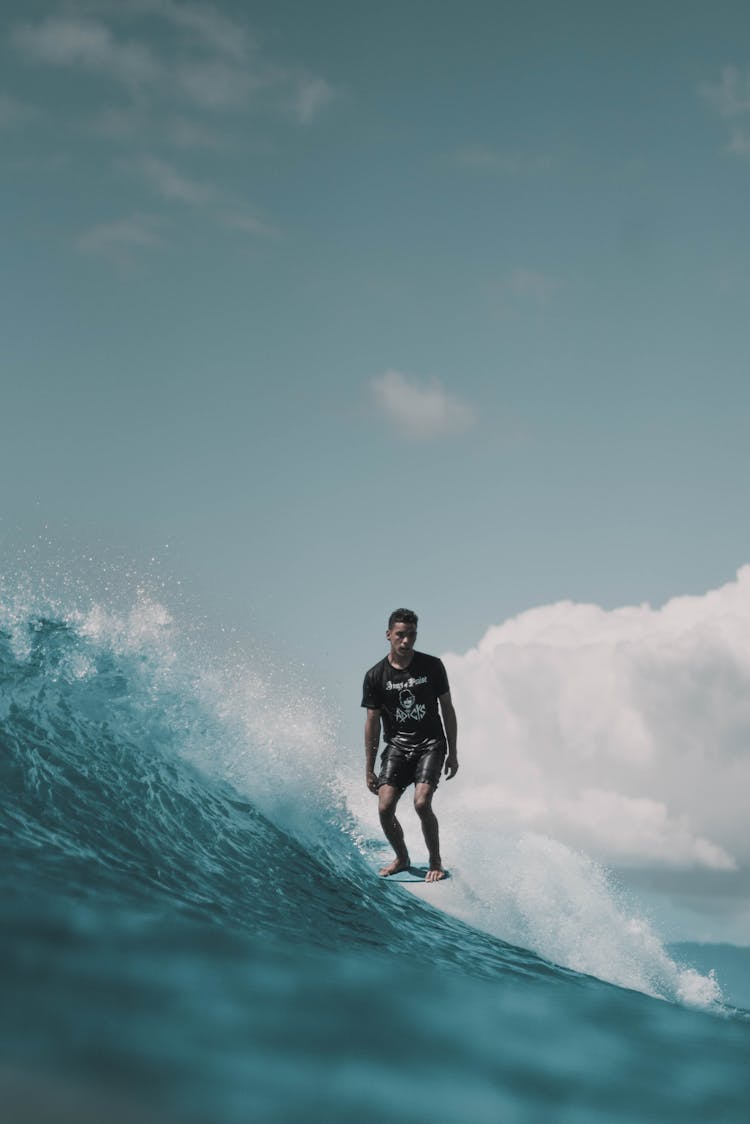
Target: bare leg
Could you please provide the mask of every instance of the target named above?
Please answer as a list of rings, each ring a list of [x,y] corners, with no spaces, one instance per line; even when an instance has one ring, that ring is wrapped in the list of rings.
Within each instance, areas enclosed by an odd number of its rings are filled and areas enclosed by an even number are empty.
[[[429,861],[429,870],[425,878],[426,883],[444,879],[445,875],[440,855],[439,834],[438,821],[432,809],[432,800],[435,790],[433,786],[428,783],[421,782],[416,785],[414,801],[415,810],[420,818],[424,837],[428,849]]]
[[[388,841],[394,849],[396,856],[395,860],[380,870],[379,874],[384,877],[409,868],[410,862],[401,826],[395,815],[396,806],[402,794],[401,790],[391,785],[381,785],[379,789],[379,813],[381,825]]]

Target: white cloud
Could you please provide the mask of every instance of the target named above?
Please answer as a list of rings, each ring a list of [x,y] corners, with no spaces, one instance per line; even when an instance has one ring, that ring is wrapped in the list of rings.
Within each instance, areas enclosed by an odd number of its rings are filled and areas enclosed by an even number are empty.
[[[158,245],[160,241],[157,231],[158,221],[152,216],[138,214],[109,223],[97,224],[81,234],[76,241],[76,247],[81,253],[106,259],[120,266],[129,266],[133,259],[132,250]]]
[[[184,0],[127,0],[127,4],[120,0],[68,0],[65,10],[67,16],[122,22],[151,19],[165,23],[182,34],[182,39],[186,44],[240,59],[248,55],[254,44],[247,27],[243,22],[230,18],[215,5]]]
[[[154,156],[142,156],[128,163],[128,166],[140,174],[153,189],[164,199],[194,206],[205,205],[216,197],[216,191],[212,185],[192,180],[183,175],[169,163]]]
[[[734,66],[727,66],[722,71],[721,80],[716,83],[705,83],[700,86],[700,94],[718,113],[722,117],[732,124],[726,150],[730,154],[744,158],[750,157],[750,138],[747,131],[742,125],[737,123],[739,118],[746,117],[750,112],[750,71],[743,73]]]
[[[308,75],[302,75],[291,79],[293,89],[290,101],[293,116],[300,124],[305,125],[310,123],[316,118],[323,108],[331,102],[335,95],[332,86],[322,78]]]
[[[730,141],[726,150],[733,154],[744,157],[750,156],[750,137],[745,129],[737,128],[733,128]]]
[[[222,149],[228,147],[228,140],[215,129],[186,117],[177,116],[170,119],[166,124],[165,131],[168,141],[175,147],[182,149]]]
[[[92,132],[104,137],[117,141],[134,137],[143,132],[147,124],[144,114],[140,109],[133,107],[126,108],[110,106],[101,108],[91,119],[90,126]]]
[[[162,17],[177,27],[193,33],[204,46],[239,61],[247,58],[253,43],[246,27],[241,23],[229,18],[215,7],[209,5],[194,3],[176,3],[171,0],[150,0],[144,6],[149,11]]]
[[[157,145],[165,141],[172,147],[185,151],[198,149],[219,150],[228,148],[230,144],[228,136],[218,129],[214,120],[210,125],[189,115],[175,114],[154,120],[147,106],[141,103],[124,106],[116,105],[102,107],[93,115],[88,124],[90,131],[124,147],[130,142],[142,145],[145,141],[150,145]]]
[[[514,176],[537,173],[548,170],[552,165],[551,158],[544,156],[532,156],[521,153],[502,152],[488,146],[474,145],[459,149],[454,155],[455,162],[461,167],[473,170],[490,172],[503,175]]]
[[[565,602],[532,610],[487,631],[475,650],[445,657],[460,718],[463,770],[451,784],[465,805],[464,814],[491,825],[545,832],[612,865],[729,871],[750,864],[750,835],[747,831],[747,793],[750,789],[750,567],[743,567],[735,581],[704,596],[675,598],[659,610],[643,606],[607,611],[596,606]],[[482,778],[479,799],[476,778]]]
[[[381,414],[405,436],[423,439],[433,438],[464,432],[475,420],[475,412],[469,405],[447,393],[437,380],[422,381],[394,370],[389,370],[370,381],[369,388],[374,401]]]
[[[13,128],[22,125],[33,117],[36,112],[35,108],[23,101],[10,95],[0,93],[0,128]]]
[[[700,93],[723,117],[731,118],[750,112],[750,73],[742,74],[735,66],[727,66],[723,69],[720,81],[716,83],[703,83],[700,87]]]
[[[161,67],[149,47],[142,43],[117,41],[104,22],[72,16],[55,16],[44,20],[38,25],[25,24],[15,27],[11,36],[13,44],[23,52],[40,62],[69,67],[78,67],[99,74],[103,74],[134,88],[153,83],[161,76]]]
[[[257,75],[244,67],[220,58],[210,58],[200,61],[193,60],[177,67],[176,82],[184,94],[197,106],[202,109],[213,110],[228,108],[238,108],[248,105],[251,94],[260,86],[261,81]]]
[[[527,268],[518,268],[503,278],[490,284],[491,299],[498,312],[513,312],[525,306],[544,307],[557,295],[562,285],[559,279],[551,275]]]
[[[227,16],[218,5],[181,0],[70,0],[47,17],[16,24],[11,31],[11,43],[22,56],[35,63],[89,77],[94,92],[90,104],[97,108],[71,124],[78,131],[82,126],[116,150],[112,162],[119,171],[139,177],[165,204],[202,208],[202,216],[226,229],[264,238],[278,237],[278,229],[257,217],[231,179],[238,173],[215,161],[215,184],[190,177],[164,156],[177,150],[240,149],[247,139],[248,113],[309,125],[336,95],[329,82],[299,66],[289,67],[270,59],[257,45],[244,18]],[[32,112],[9,94],[0,95],[0,128],[20,123]],[[90,242],[84,235],[83,252],[92,252],[91,246],[117,246],[123,228],[116,223],[109,231],[110,243],[102,232]],[[79,114],[81,99],[67,100],[64,85],[60,92],[58,116]],[[121,103],[111,105],[113,85]]]
[[[281,235],[278,229],[264,222],[252,213],[242,212],[230,212],[221,216],[220,221],[227,229],[241,232],[252,236],[266,238],[277,238]]]
[[[282,67],[262,55],[244,23],[229,18],[214,6],[194,3],[176,3],[172,0],[130,0],[127,5],[102,1],[87,6],[92,15],[65,12],[35,23],[19,24],[12,30],[11,41],[18,50],[37,62],[80,69],[123,83],[132,93],[182,101],[202,111],[255,109],[254,96],[262,90],[265,110],[289,113],[302,124],[310,123],[335,96],[334,88],[324,79],[299,68]],[[114,33],[111,23],[151,18],[168,27],[159,55],[144,40],[126,40]]]
[[[606,856],[609,862],[631,865],[637,863],[652,864],[654,855],[658,856],[659,865],[671,867],[704,867],[715,870],[737,870],[736,860],[721,846],[693,833],[685,817],[671,817],[664,802],[643,797],[632,798],[610,790],[585,787],[573,798],[553,799],[546,811],[556,837],[563,837],[590,853],[602,853],[602,837],[606,840]]]

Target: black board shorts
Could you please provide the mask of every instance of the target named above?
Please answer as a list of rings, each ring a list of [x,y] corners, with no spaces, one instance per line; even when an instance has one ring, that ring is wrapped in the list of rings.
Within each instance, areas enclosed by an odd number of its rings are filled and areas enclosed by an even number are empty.
[[[391,785],[403,791],[411,784],[427,783],[437,789],[446,755],[446,746],[444,741],[436,741],[428,744],[425,748],[414,751],[408,751],[392,745],[386,745],[381,757],[381,764],[378,785]]]

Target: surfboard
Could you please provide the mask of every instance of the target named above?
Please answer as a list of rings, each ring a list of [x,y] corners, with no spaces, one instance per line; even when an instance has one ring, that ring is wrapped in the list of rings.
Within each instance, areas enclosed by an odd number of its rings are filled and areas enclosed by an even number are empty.
[[[379,870],[385,863],[381,862],[374,867],[376,874],[380,877],[383,882],[418,883],[424,883],[430,866],[422,866],[412,865],[408,869],[386,877],[379,875]],[[439,879],[436,885],[450,878],[450,872],[445,870],[443,879]]]

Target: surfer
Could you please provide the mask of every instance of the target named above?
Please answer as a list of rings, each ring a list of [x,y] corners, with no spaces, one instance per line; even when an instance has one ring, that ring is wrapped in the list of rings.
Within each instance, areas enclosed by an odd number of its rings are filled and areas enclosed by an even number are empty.
[[[390,613],[386,635],[390,648],[388,654],[367,672],[364,680],[362,705],[368,710],[365,725],[366,785],[379,796],[379,815],[382,828],[396,855],[395,859],[380,870],[380,876],[388,876],[410,868],[410,862],[402,828],[395,814],[398,802],[408,785],[415,784],[414,803],[428,850],[429,868],[424,881],[433,882],[446,877],[440,854],[438,822],[431,803],[444,766],[446,778],[451,779],[458,771],[457,746],[457,719],[451,699],[446,669],[440,659],[414,650],[418,620],[416,613],[402,608]],[[385,741],[379,776],[374,773],[382,723]]]

